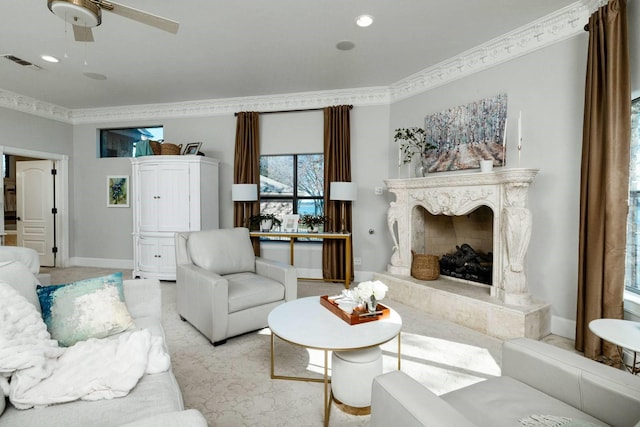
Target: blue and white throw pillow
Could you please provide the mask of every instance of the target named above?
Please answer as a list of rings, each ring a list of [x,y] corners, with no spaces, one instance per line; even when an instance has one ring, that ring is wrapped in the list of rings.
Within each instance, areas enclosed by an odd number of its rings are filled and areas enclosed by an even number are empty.
[[[61,285],[37,286],[37,292],[41,307],[44,321],[52,338],[58,341],[61,346],[71,346],[77,342],[86,340],[90,338],[103,338],[124,331],[134,324],[124,301],[124,293],[122,283],[122,272],[107,276],[88,279]]]

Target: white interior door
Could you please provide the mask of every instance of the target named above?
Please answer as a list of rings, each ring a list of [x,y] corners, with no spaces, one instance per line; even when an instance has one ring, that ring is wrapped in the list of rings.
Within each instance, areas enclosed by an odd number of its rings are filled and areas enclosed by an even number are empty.
[[[54,167],[53,160],[40,160],[38,161],[22,161],[16,162],[17,223],[17,246],[29,247],[37,251],[40,257],[40,265],[54,267],[53,249],[54,245],[54,216],[52,212],[54,205],[53,181],[54,177],[51,172]]]

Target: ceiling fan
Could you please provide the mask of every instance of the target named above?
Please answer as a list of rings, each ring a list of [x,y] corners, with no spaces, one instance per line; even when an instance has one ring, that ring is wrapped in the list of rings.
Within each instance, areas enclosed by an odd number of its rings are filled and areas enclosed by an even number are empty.
[[[76,41],[90,42],[94,41],[91,28],[101,25],[101,11],[106,10],[113,13],[162,30],[175,34],[177,33],[179,26],[178,22],[130,7],[113,2],[109,2],[101,0],[47,0],[48,8],[57,16],[69,23],[73,25],[74,37]]]

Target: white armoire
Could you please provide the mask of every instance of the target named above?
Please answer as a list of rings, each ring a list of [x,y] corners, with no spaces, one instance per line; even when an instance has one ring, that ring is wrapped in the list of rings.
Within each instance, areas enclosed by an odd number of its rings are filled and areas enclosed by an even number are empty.
[[[132,158],[132,196],[133,208],[134,278],[155,278],[161,280],[176,280],[176,273],[174,234],[178,232],[214,229],[219,227],[218,176],[219,160],[193,155],[159,155]]]

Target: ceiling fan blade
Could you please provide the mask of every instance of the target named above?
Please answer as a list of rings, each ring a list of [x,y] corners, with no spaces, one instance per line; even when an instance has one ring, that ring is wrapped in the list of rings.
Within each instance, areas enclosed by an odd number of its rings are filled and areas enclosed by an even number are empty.
[[[178,32],[179,27],[179,23],[175,21],[156,15],[130,7],[109,1],[110,2],[103,2],[106,7],[102,7],[101,1],[95,2],[104,9],[116,14],[165,31],[175,34]]]
[[[74,35],[75,40],[81,42],[93,42],[94,40],[92,32],[91,27],[88,27],[73,25],[73,29]]]

